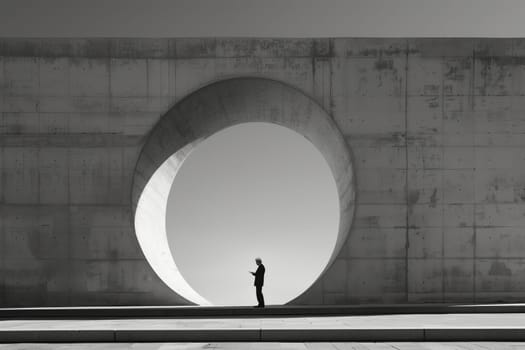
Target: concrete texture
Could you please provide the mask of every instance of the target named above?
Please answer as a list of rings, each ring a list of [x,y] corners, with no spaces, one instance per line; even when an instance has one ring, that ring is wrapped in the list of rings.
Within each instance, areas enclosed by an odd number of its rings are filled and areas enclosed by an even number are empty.
[[[218,342],[222,341],[269,342],[344,341],[525,341],[524,323],[525,314],[454,314],[434,315],[398,315],[319,317],[257,318],[177,318],[86,319],[6,320],[0,321],[0,343],[33,342],[159,342]]]
[[[352,151],[356,188],[355,217],[347,238],[328,271],[295,303],[302,304],[325,304],[518,301],[525,297],[525,236],[521,234],[525,225],[525,119],[525,40],[519,39],[253,39],[205,38],[197,39],[0,39],[0,306],[187,304],[187,300],[173,293],[158,277],[145,259],[133,229],[132,182],[138,157],[150,131],[181,98],[211,83],[229,78],[252,77],[275,79],[311,97],[330,115]]]
[[[38,350],[73,349],[85,350],[90,349],[96,350],[103,349],[116,349],[121,350],[125,349],[158,350],[176,350],[207,349],[228,350],[241,349],[258,350],[262,349],[267,350],[305,350],[309,349],[324,350],[478,350],[483,349],[506,350],[518,350],[523,349],[525,343],[511,342],[428,342],[421,343],[415,342],[408,343],[404,342],[374,343],[368,342],[335,342],[293,343],[289,342],[283,343],[242,343],[238,342],[234,343],[220,342],[222,343],[110,343],[88,344],[10,344],[0,345],[0,349],[4,350],[7,349],[17,350],[30,348]]]

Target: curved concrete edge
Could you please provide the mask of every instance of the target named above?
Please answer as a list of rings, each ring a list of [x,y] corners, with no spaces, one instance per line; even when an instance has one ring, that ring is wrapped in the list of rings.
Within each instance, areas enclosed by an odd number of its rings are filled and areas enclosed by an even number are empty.
[[[262,122],[276,124],[290,129],[302,135],[314,145],[324,158],[332,172],[336,185],[339,198],[339,226],[332,253],[325,263],[319,276],[298,295],[293,297],[287,303],[301,303],[301,299],[313,302],[309,294],[338,256],[350,232],[355,210],[355,182],[352,157],[349,145],[334,119],[317,101],[300,90],[281,81],[258,77],[236,77],[213,82],[191,93],[180,100],[163,115],[147,137],[135,165],[131,191],[131,206],[134,218],[138,212],[140,199],[147,186],[156,182],[149,181],[167,159],[189,145],[195,144],[228,127],[249,122]],[[172,265],[171,271],[178,273],[174,263],[158,264],[159,254],[155,254],[151,248],[161,246],[144,242],[163,235],[157,234],[148,234],[151,228],[164,221],[159,219],[160,213],[165,213],[165,208],[157,206],[154,201],[145,201],[160,210],[140,216],[140,220],[135,220],[134,225],[142,249],[148,262],[163,282],[167,285],[180,297],[197,304],[204,304],[205,300],[179,276],[174,283],[173,273],[165,273],[165,266]],[[152,191],[152,199],[160,191]],[[315,302],[323,302],[315,294]],[[167,183],[159,187],[167,188]],[[167,257],[168,253],[160,256]]]
[[[18,330],[0,331],[0,343],[82,343],[103,342],[107,343],[120,342],[265,342],[373,342],[393,341],[414,342],[437,341],[525,341],[525,328],[443,328],[421,329],[408,328],[404,329],[239,329],[234,329],[195,329],[173,330]]]

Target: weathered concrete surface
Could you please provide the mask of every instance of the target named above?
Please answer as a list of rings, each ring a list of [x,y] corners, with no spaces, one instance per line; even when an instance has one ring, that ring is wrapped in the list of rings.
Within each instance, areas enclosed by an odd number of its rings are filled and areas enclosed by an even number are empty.
[[[525,39],[221,39],[0,39],[0,269],[0,305],[178,304],[186,302],[170,291],[156,276],[142,254],[133,230],[131,185],[134,168],[146,135],[174,104],[189,93],[220,79],[253,76],[279,80],[314,98],[330,113],[352,149],[357,186],[356,214],[348,240],[331,267],[300,301],[308,304],[513,301],[525,298],[525,135]]]

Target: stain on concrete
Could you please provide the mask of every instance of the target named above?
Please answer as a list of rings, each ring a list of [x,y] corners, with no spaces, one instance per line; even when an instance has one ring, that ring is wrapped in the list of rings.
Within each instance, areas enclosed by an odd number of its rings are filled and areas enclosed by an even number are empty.
[[[361,219],[365,227],[379,227],[379,216],[366,216]]]
[[[374,65],[375,69],[379,71],[384,70],[392,70],[394,66],[393,61],[392,59],[386,59],[388,60],[382,59],[381,58],[375,62]]]
[[[426,100],[427,102],[428,107],[432,109],[439,108],[440,106],[440,97],[438,96],[434,96],[430,97]],[[433,94],[437,94],[439,90],[439,86],[433,85],[429,85],[431,86],[425,86],[425,93],[429,92]]]
[[[521,189],[521,191],[519,195],[520,200],[523,202],[525,202],[525,188]]]
[[[470,276],[470,272],[463,269],[457,266],[453,266],[450,269],[445,271],[444,273],[450,277],[468,277]]]
[[[350,55],[355,54],[355,55],[360,56],[370,56],[375,57],[383,55],[388,56],[398,56],[404,53],[405,50],[401,48],[392,46],[389,46],[389,47],[381,49],[377,48],[371,49],[365,49],[357,51],[353,54],[351,50],[349,52]]]
[[[489,274],[489,275],[494,276],[511,276],[512,274],[511,270],[507,266],[504,262],[500,261],[493,261],[490,267]]]
[[[410,190],[408,193],[407,203],[409,207],[414,205],[419,201],[420,195],[420,191],[418,190]]]
[[[402,132],[395,132],[385,135],[384,134],[374,135],[373,140],[375,147],[401,147],[405,146],[406,133]]]
[[[437,188],[434,188],[434,189],[430,198],[430,207],[435,208],[437,203]]]
[[[512,81],[513,76],[512,73],[512,67],[518,63],[513,58],[506,58],[488,57],[478,59],[481,66],[480,74],[482,80],[482,84],[479,88],[479,93],[483,95],[508,95],[512,94],[512,88],[513,90]]]

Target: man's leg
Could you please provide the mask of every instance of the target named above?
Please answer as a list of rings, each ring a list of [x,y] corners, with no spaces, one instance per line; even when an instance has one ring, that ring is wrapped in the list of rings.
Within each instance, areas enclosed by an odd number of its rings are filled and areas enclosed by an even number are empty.
[[[265,307],[265,303],[264,298],[262,291],[262,285],[260,288],[260,301],[261,299],[260,303],[262,307]]]
[[[263,307],[265,306],[264,302],[264,298],[262,292],[262,286],[256,286],[256,293],[258,304],[259,307]]]

